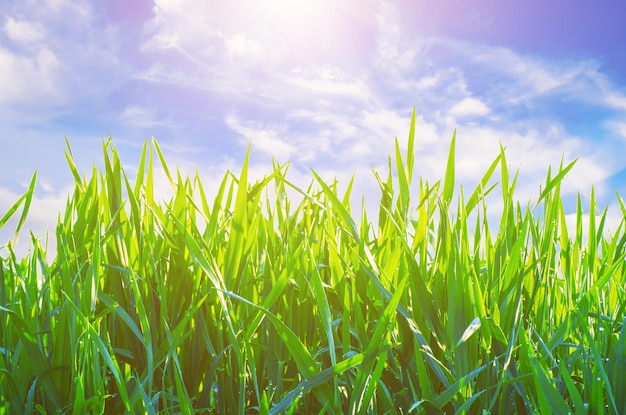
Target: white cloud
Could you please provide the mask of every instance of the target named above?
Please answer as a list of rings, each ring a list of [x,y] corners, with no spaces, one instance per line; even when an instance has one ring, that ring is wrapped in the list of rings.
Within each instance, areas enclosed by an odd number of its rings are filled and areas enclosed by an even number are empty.
[[[120,120],[125,124],[136,127],[149,129],[158,126],[171,127],[175,126],[173,121],[161,118],[156,114],[154,109],[144,107],[137,105],[129,105],[120,114]]]
[[[522,104],[531,107],[552,96],[558,95],[567,103],[586,103],[622,112],[626,111],[626,97],[622,87],[613,83],[601,70],[601,63],[593,59],[564,59],[522,54],[507,48],[473,44],[451,40],[442,40],[443,44],[471,62],[478,64],[480,68],[474,68],[472,75],[482,74],[490,79],[485,94],[491,97],[490,102],[496,102],[501,106]]]
[[[624,139],[626,139],[626,122],[617,121],[611,120],[612,121],[607,121],[605,124],[607,129],[622,137]]]
[[[56,55],[47,48],[42,48],[30,57],[19,56],[8,51],[0,46],[0,89],[2,93],[0,97],[0,105],[15,104],[23,105],[32,103],[38,106],[45,102],[59,103],[63,98],[58,83],[60,76],[60,62]]]
[[[5,32],[12,41],[28,45],[40,41],[44,37],[45,33],[43,26],[39,23],[19,20],[9,17],[6,21],[4,27]]]
[[[344,73],[338,68],[327,65],[302,68],[304,67],[296,67],[286,79],[287,83],[292,85],[299,89],[303,89],[307,94],[316,95],[326,95],[328,100],[335,97],[344,98],[352,98],[363,101],[367,101],[371,95],[368,85],[361,79],[355,79]]]
[[[465,98],[457,103],[451,108],[449,112],[453,117],[460,118],[482,116],[489,114],[489,109],[481,100],[474,98]]]
[[[65,0],[40,2],[35,6],[29,1],[15,3],[3,10],[7,17],[2,28],[8,41],[0,43],[0,104],[12,108],[13,104],[32,111],[56,108],[88,98],[101,95],[104,89],[110,94],[110,88],[120,83],[120,75],[126,70],[117,53],[120,42],[116,31],[110,26],[102,26],[87,4]]]
[[[51,15],[56,18],[62,17],[64,16],[68,18],[75,19],[77,23],[89,21],[93,15],[89,4],[79,0],[44,0],[43,3],[44,7],[40,7],[37,12],[38,16]],[[27,0],[25,6],[26,8],[35,9],[32,4],[35,0]]]
[[[275,157],[280,161],[284,162],[288,161],[297,149],[294,145],[288,142],[283,139],[285,132],[285,126],[272,126],[256,125],[246,124],[233,115],[225,119],[230,128],[239,134],[242,139],[244,138],[250,142],[252,148],[267,155]]]
[[[621,110],[626,111],[626,96],[616,91],[613,91],[606,95],[604,99],[607,105],[610,107]]]
[[[435,74],[428,76],[424,76],[418,79],[414,83],[415,89],[430,89],[440,85],[441,79],[441,74]]]
[[[523,96],[509,96],[510,100],[514,101],[521,98],[530,98],[553,91],[563,86],[570,85],[587,74],[596,70],[598,66],[596,62],[585,60],[574,61],[570,60],[560,61],[556,59],[551,60],[519,54],[508,48],[470,45],[463,43],[457,46],[460,50],[464,49],[466,54],[485,68],[497,73],[499,77],[506,76],[515,80],[517,84],[509,86],[508,90],[524,91]]]
[[[185,2],[184,2],[180,0],[155,0],[154,2],[156,7],[159,9],[166,11],[174,10],[174,11],[179,9],[183,7]]]
[[[259,42],[244,33],[235,33],[231,36],[226,38],[225,41],[231,60],[246,60],[255,62],[261,59],[265,54],[263,48]]]
[[[412,68],[418,52],[414,43],[410,44],[406,38],[407,33],[403,32],[402,28],[398,22],[398,11],[394,6],[389,3],[381,3],[379,11],[376,17],[376,24],[378,32],[376,40],[376,55],[377,65],[386,72],[398,76],[398,74]]]

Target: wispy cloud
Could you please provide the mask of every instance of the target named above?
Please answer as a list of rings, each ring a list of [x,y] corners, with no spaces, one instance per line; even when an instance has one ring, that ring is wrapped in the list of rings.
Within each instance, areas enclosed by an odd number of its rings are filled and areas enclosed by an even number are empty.
[[[354,79],[354,77],[331,65],[324,65],[322,66],[296,67],[285,78],[287,84],[292,86],[309,96],[324,96],[329,99],[336,97],[341,100],[348,99],[352,99],[362,101],[367,101],[371,93],[364,79]]]
[[[613,120],[610,120],[605,123],[607,130],[613,131],[616,135],[620,137],[624,140],[626,140],[626,122]]]
[[[4,30],[7,35],[12,41],[25,46],[31,45],[42,40],[45,35],[43,27],[40,23],[22,20],[18,20],[12,17],[7,17],[4,27]]]
[[[82,103],[86,100],[101,99],[121,84],[124,74],[128,69],[118,54],[120,42],[119,32],[108,24],[85,3],[65,0],[39,2],[35,7],[30,1],[5,3],[0,20],[0,26],[5,38],[0,40],[0,106],[6,107],[11,114],[39,111],[31,118],[41,120],[42,111],[66,109],[68,105]],[[58,111],[47,115],[56,116]]]
[[[169,120],[158,116],[155,109],[136,105],[129,105],[120,113],[119,117],[122,123],[135,127],[146,129],[150,129],[158,126],[163,127],[174,127],[175,123],[170,119]]]
[[[449,112],[450,115],[457,118],[464,118],[482,116],[489,114],[489,109],[481,100],[474,98],[464,98],[464,99],[453,105]]]
[[[243,144],[247,144],[246,140],[246,136],[252,148],[271,157],[275,157],[280,161],[288,161],[293,155],[296,150],[294,143],[285,139],[284,134],[286,127],[283,125],[263,125],[246,123],[233,114],[226,119],[227,126],[238,133]]]
[[[0,105],[6,105],[25,104],[39,101],[58,102],[62,91],[57,86],[60,79],[61,64],[56,54],[44,45],[39,44],[45,34],[42,26],[38,23],[7,18],[3,28],[8,38],[13,44],[14,50],[0,46],[0,91]]]

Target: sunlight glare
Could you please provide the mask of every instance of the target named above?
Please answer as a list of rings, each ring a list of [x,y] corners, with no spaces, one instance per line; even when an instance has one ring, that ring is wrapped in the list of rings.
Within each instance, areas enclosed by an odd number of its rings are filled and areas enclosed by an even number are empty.
[[[283,50],[288,55],[283,55],[286,60],[293,61],[302,59],[307,60],[320,53],[320,45],[327,45],[331,41],[326,38],[336,32],[336,20],[334,16],[337,10],[329,0],[268,0],[256,4],[253,8],[247,9],[246,13],[251,20],[250,30],[259,34],[258,39],[265,44],[272,45],[273,50]]]
[[[316,4],[320,5],[325,2],[316,2],[312,0],[266,0],[266,4],[267,8],[277,14],[280,14],[286,17],[291,16],[298,15],[302,15],[306,12],[311,11]]]

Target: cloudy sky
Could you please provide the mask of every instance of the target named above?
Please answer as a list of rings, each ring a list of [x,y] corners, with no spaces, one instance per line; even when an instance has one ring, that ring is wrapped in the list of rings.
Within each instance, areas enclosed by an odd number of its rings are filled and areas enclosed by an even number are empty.
[[[73,182],[63,154],[67,136],[80,169],[87,175],[93,164],[101,164],[101,140],[111,135],[129,170],[137,163],[141,144],[152,135],[162,144],[170,164],[190,172],[195,166],[208,183],[240,165],[249,141],[252,146],[252,169],[260,175],[271,167],[271,156],[282,162],[291,160],[290,175],[295,182],[308,184],[310,166],[328,178],[336,176],[345,184],[354,173],[358,181],[354,192],[375,201],[379,194],[370,167],[384,168],[395,136],[404,144],[413,107],[417,110],[416,143],[416,174],[433,180],[441,176],[452,132],[457,129],[458,172],[460,184],[474,184],[504,144],[512,169],[521,169],[517,193],[523,201],[536,196],[550,164],[580,159],[564,185],[569,196],[580,192],[586,197],[593,185],[602,205],[610,205],[617,221],[615,191],[626,194],[626,33],[626,7],[619,1],[556,0],[552,1],[444,0],[437,2],[422,0],[153,0],[0,0],[0,217],[24,191],[34,170],[39,171],[36,195],[28,226],[40,234],[56,221],[57,212],[62,209]],[[8,225],[0,234],[3,243],[10,237],[14,228]]]

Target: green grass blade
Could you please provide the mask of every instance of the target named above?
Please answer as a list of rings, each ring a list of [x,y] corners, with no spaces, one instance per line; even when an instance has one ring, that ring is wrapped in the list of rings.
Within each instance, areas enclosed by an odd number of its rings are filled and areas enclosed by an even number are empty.
[[[384,338],[387,333],[399,303],[404,293],[409,276],[405,276],[400,282],[396,288],[392,297],[381,314],[365,352],[364,364],[362,363],[356,376],[353,387],[352,398],[350,404],[350,413],[356,414],[363,412],[368,405],[373,393],[373,389],[376,388],[379,377],[375,376],[374,368],[378,361],[384,358],[384,347],[385,343]]]
[[[399,144],[397,139],[395,140],[396,162],[396,167],[399,187],[398,204],[398,208],[403,222],[407,221],[407,217],[410,199],[410,180],[401,155]]]
[[[465,209],[468,214],[472,212],[478,202],[480,197],[486,197],[494,187],[489,188],[491,189],[485,189],[494,172],[500,162],[502,155],[503,154],[499,154],[494,160],[471,195],[466,204]]]
[[[623,319],[619,335],[619,338],[616,349],[615,367],[613,369],[614,373],[613,384],[613,390],[616,391],[615,398],[615,405],[618,413],[626,413],[626,394],[618,392],[626,390],[626,318]]]
[[[346,226],[350,236],[357,242],[360,240],[358,228],[354,220],[349,212],[339,199],[335,193],[320,177],[314,170],[311,170],[315,178],[323,189],[324,193],[331,203],[334,210],[338,213],[340,218]]]
[[[25,193],[12,205],[2,218],[0,218],[0,230],[7,223],[27,197],[27,194]]]
[[[24,206],[18,223],[15,232],[14,241],[17,242],[17,236],[25,221],[29,210],[34,193],[34,190],[37,174],[36,170],[31,179],[27,192],[25,193],[26,197],[24,200]],[[0,228],[2,227],[0,224]]]
[[[415,136],[416,111],[416,107],[414,106],[412,114],[410,123],[408,139],[407,143],[406,164],[407,168],[406,168],[408,180],[409,184],[411,182],[414,169],[414,162],[415,152],[414,148]]]
[[[17,202],[12,205],[2,218],[0,218],[0,229],[4,228],[3,227],[14,214],[21,204],[23,204],[23,209],[14,233],[14,243],[17,243],[17,238],[20,231],[26,219],[32,200],[34,193],[34,188],[36,182],[37,172],[35,172],[32,177],[27,190],[18,200]]]
[[[16,312],[0,305],[0,311],[8,314],[17,328],[18,335],[26,352],[27,358],[31,361],[37,378],[41,378],[41,375],[49,368],[49,364],[38,343],[35,333],[32,333],[26,321]],[[46,392],[46,394],[53,404],[56,409],[61,410],[62,404],[60,394],[57,388],[48,377],[42,377],[42,385]]]
[[[270,415],[275,415],[281,413],[292,405],[296,401],[298,397],[324,384],[340,375],[348,370],[353,368],[362,363],[365,357],[365,353],[359,353],[343,360],[332,367],[323,370],[302,381],[292,390],[286,394],[280,402],[271,408]]]
[[[176,191],[176,182],[174,181],[172,176],[170,172],[164,156],[156,140],[153,137],[152,142],[152,148],[154,148],[157,153],[157,157],[158,156],[165,174],[173,190]]]
[[[442,196],[442,200],[448,205],[450,204],[454,192],[455,176],[455,154],[456,132],[455,128],[453,135],[450,146],[447,164],[445,173],[444,186]]]
[[[533,210],[548,196],[555,186],[561,183],[566,174],[572,169],[577,161],[577,159],[568,164],[564,169],[562,168],[559,169],[559,173],[553,178],[547,181],[546,185],[536,202]]]

